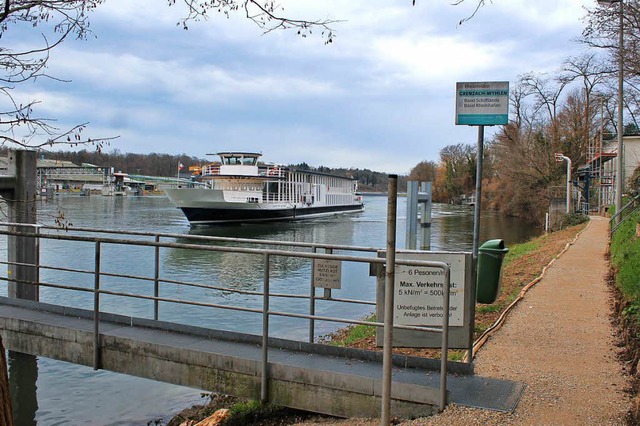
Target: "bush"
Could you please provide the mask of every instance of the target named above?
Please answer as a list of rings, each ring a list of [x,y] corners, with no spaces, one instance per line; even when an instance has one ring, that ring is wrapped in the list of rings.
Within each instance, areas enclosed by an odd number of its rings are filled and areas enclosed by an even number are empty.
[[[562,220],[560,229],[564,229],[570,227],[583,223],[589,220],[588,216],[581,213],[574,213],[570,214],[565,214]]]

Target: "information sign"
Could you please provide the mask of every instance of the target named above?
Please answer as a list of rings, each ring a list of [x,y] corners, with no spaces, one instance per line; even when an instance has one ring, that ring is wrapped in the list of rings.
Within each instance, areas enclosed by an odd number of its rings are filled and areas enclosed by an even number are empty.
[[[313,286],[321,288],[340,289],[341,287],[341,269],[342,263],[340,260],[324,259],[313,259]]]
[[[509,91],[509,82],[458,82],[456,85],[456,125],[470,125],[474,126],[487,125],[504,125],[508,124]]]
[[[395,270],[394,323],[408,325],[441,326],[443,315],[443,301],[444,271],[438,268],[433,268],[398,265]],[[425,260],[445,262],[450,265],[450,315],[449,326],[464,326],[465,261],[465,253],[439,253],[430,255]]]

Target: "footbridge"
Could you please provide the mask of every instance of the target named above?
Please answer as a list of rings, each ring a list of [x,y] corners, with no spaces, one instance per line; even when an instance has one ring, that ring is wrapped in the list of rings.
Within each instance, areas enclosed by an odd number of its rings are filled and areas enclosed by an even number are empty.
[[[448,327],[445,318],[441,327],[398,326],[394,328],[440,336],[442,360],[411,357],[396,353],[389,357],[382,352],[337,347],[316,342],[318,324],[367,325],[381,330],[391,324],[362,319],[362,309],[373,311],[377,302],[343,295],[326,287],[320,296],[314,277],[339,263],[364,264],[375,275],[384,276],[385,259],[373,248],[171,234],[155,234],[92,229],[0,224],[0,237],[35,241],[36,256],[0,258],[0,263],[7,265],[7,275],[0,279],[6,285],[8,297],[0,297],[0,332],[6,349],[151,379],[342,417],[378,417],[388,403],[394,416],[409,418],[430,415],[443,409],[447,402],[512,412],[525,386],[520,383],[474,376],[472,363],[448,362]],[[399,264],[446,270],[447,264],[415,260],[395,260]],[[289,287],[281,285],[283,274],[303,275],[304,285]],[[240,260],[252,263],[249,272],[224,271],[225,264],[236,264]],[[15,298],[19,287],[28,287],[35,300]],[[202,279],[188,274],[189,270],[208,264]],[[300,339],[299,322],[305,322],[306,338]],[[235,322],[234,332],[217,326]],[[391,378],[391,391],[385,392],[385,378]],[[443,292],[445,307],[448,302],[448,292]],[[348,306],[333,311],[330,305]],[[358,286],[358,279],[344,285]],[[258,284],[241,287],[238,282]],[[133,271],[148,270],[148,275]],[[286,338],[290,333],[299,339]]]

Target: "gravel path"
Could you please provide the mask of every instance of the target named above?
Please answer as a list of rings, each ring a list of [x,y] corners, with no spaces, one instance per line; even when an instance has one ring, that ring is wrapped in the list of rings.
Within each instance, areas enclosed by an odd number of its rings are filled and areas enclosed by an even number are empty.
[[[476,373],[481,376],[509,379],[525,383],[527,387],[514,413],[502,413],[450,405],[441,415],[401,423],[405,425],[622,425],[630,401],[624,392],[627,381],[621,365],[617,360],[614,332],[609,320],[611,297],[606,284],[608,264],[605,258],[608,239],[608,222],[605,218],[593,217],[591,223],[572,246],[548,269],[544,278],[533,287],[510,315],[504,326],[494,334],[480,351],[475,361]],[[377,425],[380,421],[351,419],[344,422],[321,422],[327,424]]]
[[[606,284],[608,264],[605,258],[608,238],[608,220],[600,217],[592,217],[591,223],[572,246],[548,270],[544,278],[531,289],[512,313],[506,323],[479,352],[475,362],[477,375],[515,380],[526,383],[527,387],[514,414],[495,413],[452,406],[440,415],[430,419],[423,419],[407,424],[444,425],[476,424],[577,425],[622,425],[629,401],[624,392],[627,381],[621,365],[617,360],[614,332],[610,323],[611,297]]]

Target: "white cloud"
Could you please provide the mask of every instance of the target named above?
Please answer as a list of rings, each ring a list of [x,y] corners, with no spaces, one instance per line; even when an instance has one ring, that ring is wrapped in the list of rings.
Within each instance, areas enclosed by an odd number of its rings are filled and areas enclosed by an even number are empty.
[[[386,0],[335,0],[327,3],[313,0],[284,0],[283,5],[288,16],[345,20],[333,25],[338,35],[333,45],[325,46],[320,37],[301,38],[293,32],[275,32],[265,35],[239,13],[228,19],[218,15],[206,22],[193,23],[186,32],[174,25],[184,14],[179,2],[174,8],[156,0],[109,0],[92,15],[96,39],[69,41],[51,54],[50,74],[73,82],[66,84],[43,80],[21,92],[44,101],[39,110],[66,123],[92,122],[91,134],[123,135],[115,144],[121,151],[186,153],[199,156],[217,149],[261,150],[273,161],[362,168],[406,174],[419,160],[437,160],[439,150],[448,144],[475,143],[475,129],[453,125],[455,81],[515,80],[518,75],[530,71],[548,71],[557,68],[565,56],[574,55],[580,47],[570,42],[580,34],[581,5],[591,5],[591,0],[550,1],[498,0],[489,3],[470,21],[460,26],[458,21],[473,12],[474,0],[468,0],[456,8],[445,0],[419,0],[414,8],[409,0],[394,3]]]

